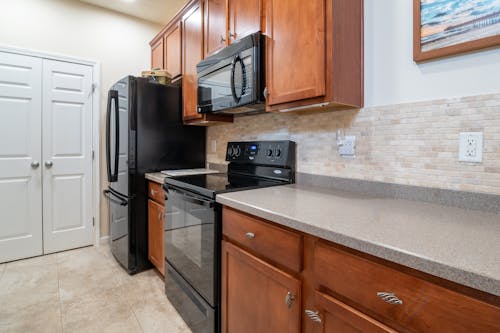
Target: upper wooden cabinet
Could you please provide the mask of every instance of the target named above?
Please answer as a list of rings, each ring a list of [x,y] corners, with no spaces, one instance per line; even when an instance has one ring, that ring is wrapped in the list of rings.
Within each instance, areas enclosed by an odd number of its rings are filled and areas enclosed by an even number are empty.
[[[313,0],[309,1],[295,0],[282,1],[278,0],[269,0],[267,4],[268,37],[266,41],[267,75],[267,105],[273,105],[311,98],[324,96],[326,88],[325,74],[326,70],[325,57],[325,24],[326,17],[325,10],[325,0]]]
[[[234,41],[242,38],[250,34],[261,30],[262,12],[262,0],[204,0],[204,38],[205,44],[204,55],[207,56],[213,54],[222,48],[230,44]]]
[[[226,19],[227,13],[226,0],[204,0],[204,52],[205,56],[212,54],[227,45],[227,24]]]
[[[283,1],[275,0],[266,0],[265,11],[266,55],[267,111],[292,111],[296,109],[316,107],[333,107],[342,108],[363,106],[363,0],[312,0],[308,1],[292,0]]]
[[[181,26],[181,22],[177,22],[171,29],[167,31],[164,38],[165,50],[165,58],[164,65],[166,70],[171,74],[173,78],[180,76],[182,72],[181,64],[182,64],[181,60],[182,58],[181,53],[182,41]]]
[[[183,96],[183,119],[186,121],[202,118],[202,115],[197,113],[197,75],[196,66],[203,58],[203,39],[202,30],[203,32],[202,9],[201,4],[197,4],[183,16],[182,21],[183,39],[182,46],[182,66],[183,77],[182,88]]]
[[[160,38],[156,40],[155,39],[154,44],[151,45],[151,68],[154,69],[163,69],[164,67],[164,42],[163,38]]]

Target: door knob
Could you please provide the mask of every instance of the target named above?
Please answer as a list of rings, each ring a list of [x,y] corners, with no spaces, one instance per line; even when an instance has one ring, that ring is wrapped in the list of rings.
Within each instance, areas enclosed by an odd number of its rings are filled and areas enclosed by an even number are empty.
[[[39,161],[34,160],[33,162],[32,160],[31,166],[33,169],[37,169],[40,165]]]
[[[53,162],[51,161],[47,161],[46,160],[45,165],[47,168],[51,168],[53,166]]]

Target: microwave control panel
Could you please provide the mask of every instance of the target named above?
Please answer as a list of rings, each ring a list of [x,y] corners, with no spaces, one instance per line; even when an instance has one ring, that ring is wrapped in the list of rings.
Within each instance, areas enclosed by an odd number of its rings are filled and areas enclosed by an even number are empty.
[[[295,142],[284,140],[286,141],[263,141],[241,142],[228,142],[226,154],[226,161],[250,164],[281,166],[288,166],[294,164],[295,148]]]

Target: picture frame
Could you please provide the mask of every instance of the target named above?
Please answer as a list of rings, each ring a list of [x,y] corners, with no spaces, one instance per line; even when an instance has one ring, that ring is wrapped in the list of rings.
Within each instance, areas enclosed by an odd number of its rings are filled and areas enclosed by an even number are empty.
[[[463,8],[460,8],[460,15],[456,15],[452,12],[440,12],[433,16],[430,12],[429,4],[436,2],[444,3],[449,1],[451,5],[461,0],[436,1],[430,0],[414,0],[413,5],[413,58],[416,63],[433,59],[450,56],[500,45],[500,0],[495,0],[483,1],[481,5],[489,5],[490,7],[480,8],[484,10],[481,15],[473,14],[478,12],[477,7],[471,8],[469,17],[463,15]],[[424,18],[422,15],[423,1],[428,8],[424,8]],[[469,5],[473,6],[474,0],[469,0]],[[466,4],[466,1],[462,1],[460,5]],[[487,13],[489,9],[493,9],[491,13]],[[482,37],[476,38],[479,33]],[[446,8],[453,8],[453,6],[449,6]]]

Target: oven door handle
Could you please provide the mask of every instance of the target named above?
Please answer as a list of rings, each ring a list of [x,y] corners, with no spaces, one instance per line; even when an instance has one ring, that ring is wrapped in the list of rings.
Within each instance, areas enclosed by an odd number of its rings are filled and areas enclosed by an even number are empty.
[[[209,208],[213,208],[214,206],[214,201],[208,201],[199,199],[185,194],[183,196],[183,200],[192,203],[205,206]]]

